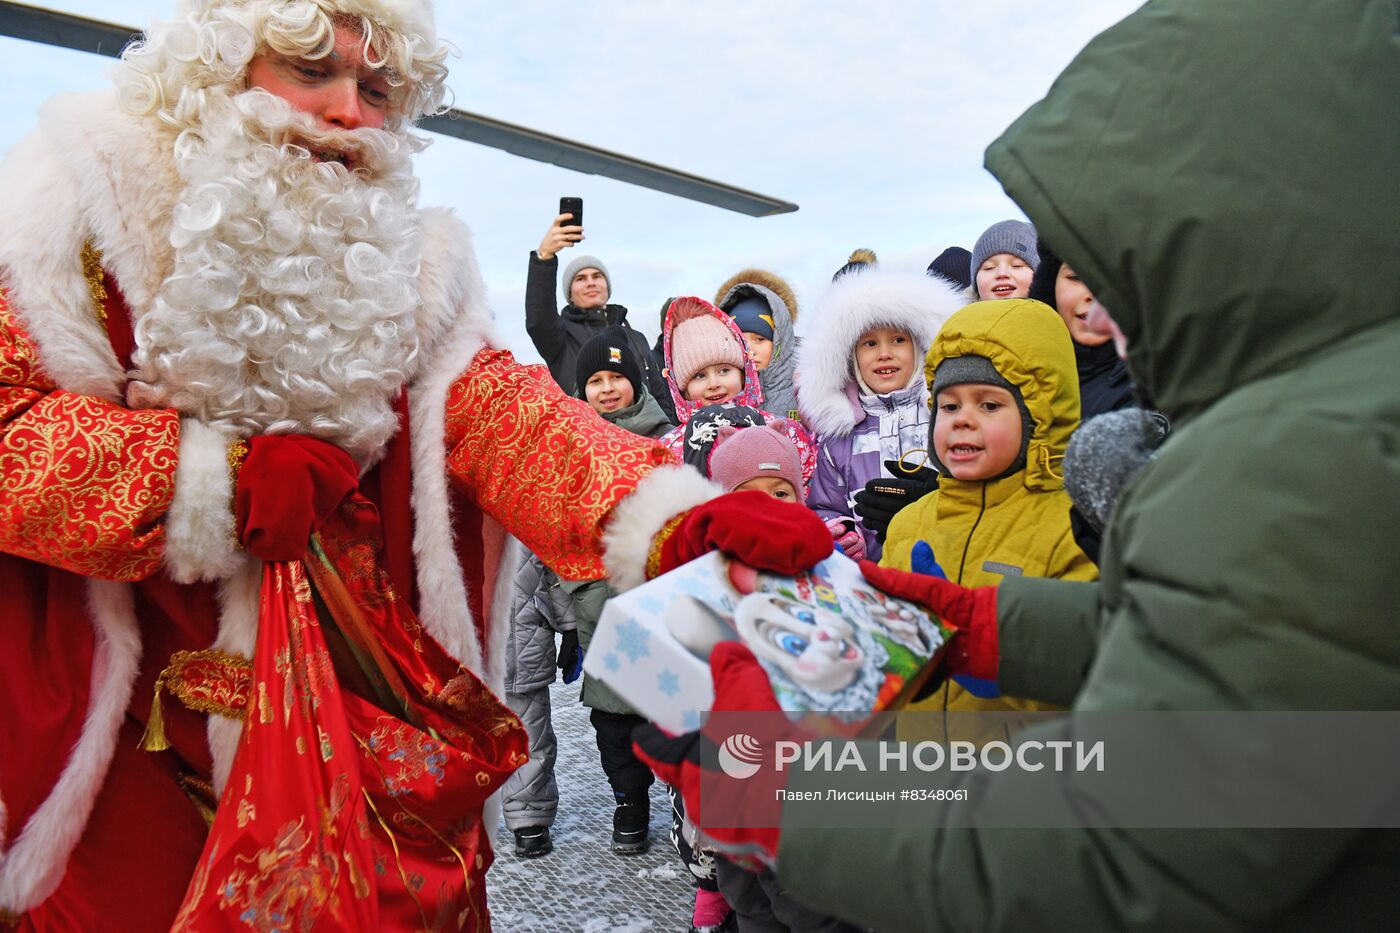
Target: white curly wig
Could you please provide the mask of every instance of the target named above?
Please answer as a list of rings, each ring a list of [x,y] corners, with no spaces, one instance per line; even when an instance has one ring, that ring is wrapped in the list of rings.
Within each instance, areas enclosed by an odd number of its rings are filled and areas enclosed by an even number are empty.
[[[315,60],[333,51],[335,25],[353,24],[362,36],[365,63],[382,71],[397,94],[385,128],[395,132],[422,116],[442,110],[445,101],[446,49],[438,43],[431,0],[179,0],[176,19],[151,26],[143,40],[133,43],[124,52],[115,79],[123,106],[132,113],[154,115],[177,132],[199,124],[208,92],[235,93],[243,89],[249,63],[262,48]]]

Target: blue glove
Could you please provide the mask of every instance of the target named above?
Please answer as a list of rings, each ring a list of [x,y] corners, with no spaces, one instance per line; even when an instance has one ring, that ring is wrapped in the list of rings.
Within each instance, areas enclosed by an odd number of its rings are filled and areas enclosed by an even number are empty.
[[[911,553],[911,568],[912,572],[947,580],[946,573],[936,560],[931,546],[925,541],[920,540],[914,546]]]
[[[576,631],[570,630],[563,633],[558,653],[557,666],[561,671],[565,683],[571,683],[578,679],[582,672],[583,652],[580,647]]]
[[[931,547],[926,541],[919,541],[914,546],[911,553],[911,568],[914,572],[942,579],[947,579],[945,571],[937,562]],[[953,676],[952,680],[975,697],[987,699],[1001,697],[999,686],[996,682],[963,674]]]

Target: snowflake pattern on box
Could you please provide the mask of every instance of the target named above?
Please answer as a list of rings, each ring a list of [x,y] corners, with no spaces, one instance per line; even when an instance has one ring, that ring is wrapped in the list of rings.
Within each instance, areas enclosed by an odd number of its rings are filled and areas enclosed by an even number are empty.
[[[650,656],[650,633],[634,620],[628,620],[618,628],[617,650],[624,654],[634,665],[642,658]]]

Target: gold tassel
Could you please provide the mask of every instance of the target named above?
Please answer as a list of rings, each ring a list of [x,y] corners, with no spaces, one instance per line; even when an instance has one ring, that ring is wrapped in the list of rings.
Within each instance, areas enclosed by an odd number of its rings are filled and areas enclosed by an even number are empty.
[[[144,750],[153,752],[167,750],[170,746],[165,734],[163,720],[161,694],[164,683],[163,675],[156,681],[152,706],[145,731],[138,746]]]

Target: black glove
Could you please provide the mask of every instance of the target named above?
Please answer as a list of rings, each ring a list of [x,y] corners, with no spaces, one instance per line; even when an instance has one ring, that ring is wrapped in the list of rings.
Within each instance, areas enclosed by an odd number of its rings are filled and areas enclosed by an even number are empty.
[[[865,488],[854,495],[855,510],[865,527],[875,533],[879,542],[884,543],[890,521],[902,509],[938,488],[938,473],[930,467],[919,467],[912,470],[898,460],[885,461],[885,467],[895,478],[877,478],[866,484]]]
[[[557,666],[563,673],[563,679],[565,683],[571,683],[580,676],[583,659],[583,653],[580,648],[577,632],[573,629],[563,632],[557,658]]]
[[[1099,562],[1102,539],[1101,531],[1082,513],[1076,505],[1071,505],[1070,514],[1070,523],[1073,537],[1076,543],[1086,556],[1097,565]]]

